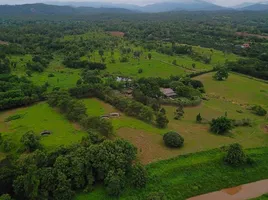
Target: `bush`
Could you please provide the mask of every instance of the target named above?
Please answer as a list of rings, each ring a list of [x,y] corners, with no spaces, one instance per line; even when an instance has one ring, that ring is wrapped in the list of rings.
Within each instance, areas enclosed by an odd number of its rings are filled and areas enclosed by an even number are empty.
[[[12,199],[9,194],[4,194],[0,196],[0,200],[11,200]]]
[[[164,193],[162,192],[152,192],[147,196],[146,200],[167,200],[167,199]]]
[[[4,120],[6,121],[4,122],[7,122],[15,120],[22,118],[22,115],[17,114],[15,115],[10,116]]]
[[[201,123],[202,121],[202,117],[200,113],[196,116],[196,121],[197,123]]]
[[[213,78],[219,81],[222,81],[227,79],[229,75],[227,68],[221,67],[216,73],[213,77],[215,77]]]
[[[184,138],[178,134],[179,133],[173,132],[172,131],[167,133],[163,136],[163,140],[164,140],[166,146],[173,148],[177,148],[182,147],[184,142]]]
[[[224,116],[223,116],[221,117],[220,117],[216,119],[212,119],[212,122],[210,124],[211,127],[210,128],[213,133],[222,134],[223,134],[232,129],[233,128],[232,124],[232,120],[231,120]]]
[[[142,188],[145,187],[147,180],[147,173],[145,168],[141,165],[135,165],[134,167],[133,165],[131,176],[131,182],[134,186],[134,187],[138,188]]]
[[[253,113],[260,116],[264,116],[268,113],[267,112],[265,109],[258,105],[254,106],[252,108]]]
[[[41,146],[40,141],[40,137],[39,137],[32,132],[28,132],[26,133],[22,136],[22,137],[20,141],[21,141],[21,142],[24,146],[26,151],[32,152],[39,148]]]
[[[118,171],[120,172],[109,171],[107,176],[104,181],[107,193],[111,196],[113,196],[118,197],[122,192],[124,188],[125,184],[125,175],[123,171],[121,170]]]
[[[49,74],[48,75],[49,79],[51,77],[55,77],[55,75],[51,73]]]
[[[156,123],[157,127],[162,128],[166,128],[169,122],[169,121],[165,114],[164,114],[160,112],[160,113],[157,114],[156,119]]]
[[[227,164],[234,166],[238,166],[246,163],[247,159],[247,158],[243,150],[241,145],[237,143],[231,145],[230,146],[227,153],[226,157],[224,159]]]

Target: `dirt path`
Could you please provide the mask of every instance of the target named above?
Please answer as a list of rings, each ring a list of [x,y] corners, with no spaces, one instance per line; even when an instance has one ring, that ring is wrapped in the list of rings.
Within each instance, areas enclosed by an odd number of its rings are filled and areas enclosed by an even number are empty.
[[[194,197],[187,199],[190,200],[247,200],[249,199],[258,197],[268,193],[268,179],[264,180],[243,185],[214,192]]]

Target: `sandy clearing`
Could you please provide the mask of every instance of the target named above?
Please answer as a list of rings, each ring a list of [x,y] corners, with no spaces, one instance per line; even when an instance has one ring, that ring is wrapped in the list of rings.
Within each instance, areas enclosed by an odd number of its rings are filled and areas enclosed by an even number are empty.
[[[268,179],[264,180],[263,180],[235,187],[231,188],[229,188],[214,192],[194,197],[187,199],[190,200],[247,200],[249,199],[258,197],[268,193]]]

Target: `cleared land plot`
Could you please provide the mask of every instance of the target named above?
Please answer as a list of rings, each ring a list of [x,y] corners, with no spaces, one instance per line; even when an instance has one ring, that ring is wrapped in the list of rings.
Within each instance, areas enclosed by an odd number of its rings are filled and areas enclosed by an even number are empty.
[[[197,107],[185,108],[185,114],[183,119],[178,121],[173,119],[174,117],[174,112],[176,108],[172,106],[165,106],[170,122],[168,128],[164,130],[159,129],[134,118],[129,117],[121,113],[121,117],[111,119],[114,127],[118,136],[127,140],[134,144],[138,149],[138,156],[141,162],[147,164],[154,161],[170,158],[175,156],[192,152],[207,150],[236,142],[240,143],[246,147],[254,147],[263,146],[268,144],[268,135],[263,130],[262,124],[265,124],[265,119],[254,115],[244,108],[234,104],[215,99],[213,99]],[[196,124],[195,119],[197,114],[201,113],[202,117],[208,120],[224,115],[226,111],[231,119],[237,119],[250,118],[253,123],[253,127],[242,127],[236,128],[227,136],[220,136],[209,132],[209,124]],[[118,111],[110,105],[103,102],[97,99],[84,99],[83,101],[86,105],[88,110],[88,114],[94,116],[99,116]],[[169,130],[173,130],[179,132],[185,139],[185,144],[183,148],[179,149],[169,149],[163,144],[162,135]],[[243,115],[237,112],[238,109],[243,111]]]
[[[264,37],[264,39],[268,39],[268,38],[267,34],[265,37],[265,35],[253,34],[248,33],[244,32],[236,32],[237,37],[238,36],[249,37],[255,37],[263,39]]]
[[[0,45],[9,45],[9,43],[4,41],[0,40]]]
[[[206,93],[210,95],[215,95],[220,97],[224,97],[228,100],[229,99],[235,103],[256,105],[255,104],[261,105],[268,108],[267,100],[268,98],[268,84],[263,82],[252,79],[231,73],[229,77],[226,81],[215,81],[213,78],[214,73],[209,73],[196,77],[195,79],[202,81],[205,87]]]
[[[223,188],[227,188],[235,186],[268,178],[268,147],[265,148],[245,150],[247,154],[259,164],[257,164],[252,166],[235,168],[228,166],[223,163],[224,152],[218,149],[214,150],[181,156],[172,159],[151,164],[147,166],[149,181],[146,188],[139,190],[127,188],[124,193],[119,198],[123,200],[129,200],[133,199],[138,200],[144,200],[152,193],[156,193],[156,195],[165,194],[166,199],[175,200],[182,200],[197,195],[219,190]],[[93,199],[104,199],[109,200],[113,198],[107,196],[103,188],[96,188],[93,192],[86,194],[81,194],[76,196],[76,200]]]
[[[23,108],[6,111],[0,113],[0,131],[3,135],[4,139],[9,140],[14,145],[14,150],[19,148],[21,146],[20,141],[23,134],[29,131],[34,131],[38,136],[43,130],[48,130],[52,132],[52,134],[48,136],[41,136],[41,145],[42,143],[47,150],[52,150],[59,146],[64,145],[69,145],[80,141],[82,137],[86,135],[86,133],[78,129],[75,124],[70,123],[65,117],[53,109],[46,103],[40,103],[32,106]],[[19,115],[23,116],[19,119],[8,122],[4,122],[8,117],[14,115]]]

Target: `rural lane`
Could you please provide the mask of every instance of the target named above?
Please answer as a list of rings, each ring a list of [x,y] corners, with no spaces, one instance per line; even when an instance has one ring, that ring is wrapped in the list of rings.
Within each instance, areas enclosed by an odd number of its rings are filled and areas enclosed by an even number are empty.
[[[239,186],[218,191],[206,194],[201,195],[187,199],[188,200],[247,200],[249,199],[258,197],[268,193],[268,179],[264,180],[263,180]]]

